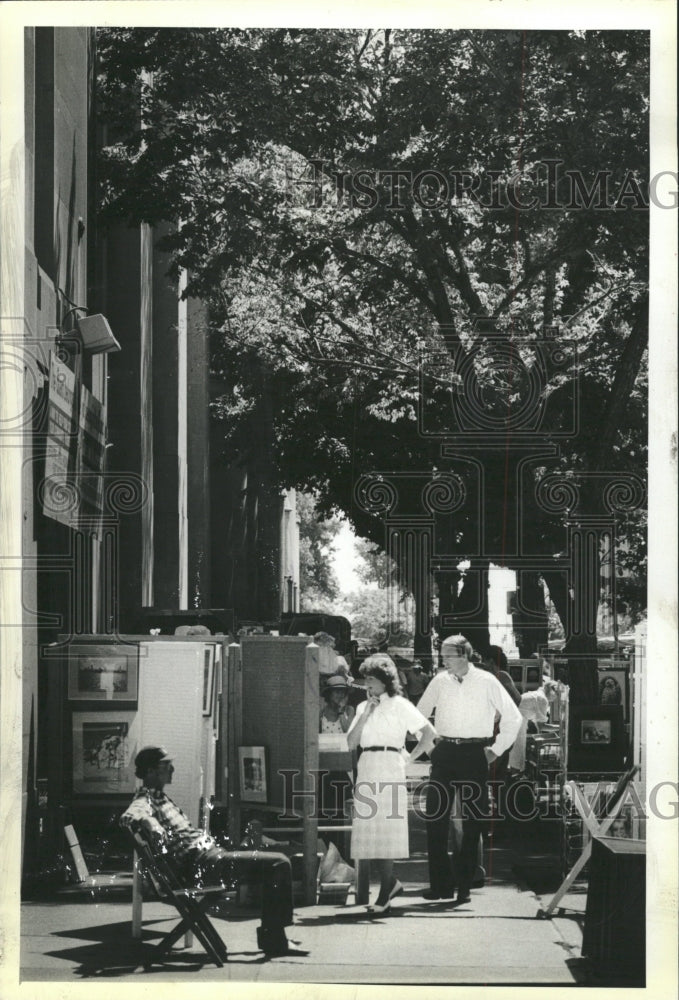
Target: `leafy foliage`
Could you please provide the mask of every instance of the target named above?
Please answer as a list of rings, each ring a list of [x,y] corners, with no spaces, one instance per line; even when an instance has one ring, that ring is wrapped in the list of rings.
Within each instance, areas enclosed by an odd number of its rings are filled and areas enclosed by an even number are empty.
[[[297,511],[299,519],[300,545],[300,590],[302,611],[321,611],[335,614],[334,608],[339,595],[339,583],[333,564],[332,557],[335,551],[334,541],[339,533],[341,526],[339,519],[319,519],[313,497],[297,492]]]
[[[368,640],[370,646],[379,646],[389,635],[401,645],[407,645],[412,641],[413,633],[406,616],[397,612],[395,618],[390,608],[390,599],[388,589],[380,587],[361,587],[346,595],[342,600],[340,613],[346,616],[352,623],[352,635]]]
[[[414,30],[242,30],[108,29],[100,33],[100,107],[110,136],[103,152],[103,206],[110,217],[178,223],[163,241],[175,271],[189,270],[189,292],[209,301],[215,330],[214,370],[224,387],[214,406],[233,452],[247,454],[263,392],[271,409],[276,445],[272,455],[281,483],[314,491],[319,515],[343,511],[361,535],[382,544],[383,522],[357,508],[353,489],[363,471],[446,470],[436,438],[421,435],[417,418],[426,399],[434,433],[449,421],[452,363],[478,348],[474,362],[488,412],[510,411],[522,401],[518,343],[557,323],[560,342],[572,349],[580,371],[580,422],[552,465],[533,464],[528,479],[551,469],[645,472],[648,212],[642,206],[648,170],[648,35],[640,32],[486,32]],[[523,520],[531,550],[549,559],[565,545],[564,521],[528,503]],[[548,371],[543,391],[557,432],[568,420],[571,367]],[[503,455],[484,457],[487,510],[502,512],[508,490]],[[644,563],[642,515],[633,515],[623,533],[622,549],[635,570],[637,591]],[[419,196],[385,171],[436,172],[452,181],[448,197],[437,197],[436,183],[422,185]],[[461,556],[476,554],[478,524],[458,519],[451,548]],[[339,179],[362,170],[375,189],[351,203],[351,183]],[[506,525],[501,516],[488,520],[487,540],[498,552]],[[607,210],[596,205],[599,181],[608,183],[613,202]],[[442,366],[418,375],[422,357],[443,357]],[[500,344],[516,352],[517,365],[498,363]]]

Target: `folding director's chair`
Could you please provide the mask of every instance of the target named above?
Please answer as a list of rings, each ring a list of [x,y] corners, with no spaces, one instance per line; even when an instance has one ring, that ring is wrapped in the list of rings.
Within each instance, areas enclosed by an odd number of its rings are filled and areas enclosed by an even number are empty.
[[[155,852],[140,834],[130,831],[136,852],[159,900],[175,907],[181,918],[178,924],[169,931],[153,949],[156,959],[162,959],[182,935],[195,934],[210,959],[221,968],[228,957],[226,945],[206,914],[207,908],[229,891],[223,886],[186,887],[182,883],[168,858]]]

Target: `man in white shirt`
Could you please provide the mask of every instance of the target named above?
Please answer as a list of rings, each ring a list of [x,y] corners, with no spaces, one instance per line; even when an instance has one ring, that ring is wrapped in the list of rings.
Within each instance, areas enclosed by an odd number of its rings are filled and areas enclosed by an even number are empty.
[[[424,894],[427,899],[453,898],[457,881],[457,903],[468,902],[476,863],[477,849],[484,819],[487,815],[488,791],[487,786],[489,765],[513,744],[522,721],[519,711],[503,687],[493,675],[471,665],[472,647],[463,635],[448,637],[442,644],[441,653],[444,669],[433,678],[417,706],[426,719],[435,714],[435,726],[439,739],[431,755],[431,769],[426,808],[430,890]],[[448,854],[448,837],[451,811],[455,795],[459,795],[462,808],[463,835],[455,875]],[[493,734],[495,721],[499,713],[499,731],[494,739]]]

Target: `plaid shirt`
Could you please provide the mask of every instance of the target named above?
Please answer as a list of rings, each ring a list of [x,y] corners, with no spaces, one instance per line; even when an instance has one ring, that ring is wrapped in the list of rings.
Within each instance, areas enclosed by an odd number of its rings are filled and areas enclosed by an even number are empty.
[[[203,831],[193,827],[184,813],[162,790],[152,789],[142,786],[137,792],[132,802],[120,819],[120,825],[136,831],[140,828],[143,819],[155,819],[161,826],[165,834],[165,845],[170,854],[178,861],[185,861],[192,853],[203,851],[215,846],[215,840]]]

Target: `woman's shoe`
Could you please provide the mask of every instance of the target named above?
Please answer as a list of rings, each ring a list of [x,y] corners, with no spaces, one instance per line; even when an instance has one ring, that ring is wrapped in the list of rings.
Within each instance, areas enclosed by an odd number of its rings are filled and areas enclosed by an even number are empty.
[[[375,904],[368,907],[368,911],[372,913],[376,913],[380,914],[388,911],[391,905],[391,901],[394,897],[403,893],[404,888],[400,881],[396,879],[388,895],[387,900],[383,905]]]
[[[401,884],[399,880],[395,880],[394,884],[389,894],[388,899],[389,901],[394,898],[394,897],[403,893],[404,889],[403,885]]]

